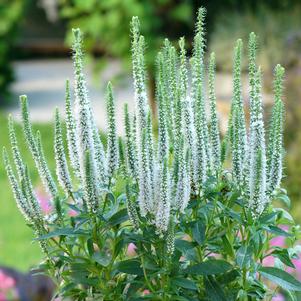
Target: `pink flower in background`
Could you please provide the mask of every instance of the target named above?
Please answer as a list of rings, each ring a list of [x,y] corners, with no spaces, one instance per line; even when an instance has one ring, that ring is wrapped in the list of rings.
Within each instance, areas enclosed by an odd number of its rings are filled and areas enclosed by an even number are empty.
[[[295,271],[296,276],[299,281],[301,281],[301,260],[300,255],[298,259],[293,259],[292,261],[295,266],[296,270]]]
[[[190,241],[192,241],[192,238],[187,234],[185,234],[182,239],[186,241],[192,242]]]
[[[48,195],[43,192],[40,188],[39,188],[35,190],[36,196],[41,207],[42,212],[46,215],[50,214],[51,213],[53,208],[50,202],[50,199]]]
[[[15,280],[11,277],[7,275],[1,270],[0,271],[0,291],[4,291],[4,292],[9,290],[13,288],[14,288],[15,284],[16,284]]]
[[[288,267],[285,270],[289,273],[295,275],[296,278],[301,281],[301,260],[300,256],[296,259],[292,259],[293,264],[295,265],[295,269]],[[277,247],[286,248],[287,246],[286,247],[285,237],[281,236],[278,236],[273,238],[270,242],[270,246],[273,247]],[[273,256],[269,256],[263,259],[263,266],[266,266],[273,267],[275,263],[275,259]],[[271,300],[275,301],[279,301],[284,300],[282,295],[278,295]],[[289,227],[281,224],[280,228],[285,231],[288,231]]]
[[[278,294],[272,298],[272,301],[285,301],[284,296],[282,294]]]
[[[279,236],[274,238],[270,241],[270,246],[274,246],[283,247],[285,246],[285,238],[283,236]]]
[[[5,294],[0,291],[0,301],[8,301],[5,295]]]
[[[291,274],[294,274],[299,281],[301,281],[301,260],[300,255],[298,259],[292,259],[293,264],[295,265],[295,269],[294,269],[290,267],[287,268],[286,271]]]
[[[7,296],[10,293],[15,290],[14,289],[16,284],[15,279],[7,275],[0,269],[0,301],[8,301]]]
[[[134,243],[130,243],[128,246],[127,250],[127,254],[129,257],[133,257],[137,255],[136,250],[137,247],[136,246]]]
[[[274,266],[275,258],[272,256],[268,256],[264,258],[262,264],[264,266],[268,267],[272,267]]]
[[[70,217],[74,217],[78,215],[78,212],[72,209],[71,208],[68,212],[68,214]]]
[[[145,289],[142,293],[143,296],[150,294],[150,291],[147,289]]]

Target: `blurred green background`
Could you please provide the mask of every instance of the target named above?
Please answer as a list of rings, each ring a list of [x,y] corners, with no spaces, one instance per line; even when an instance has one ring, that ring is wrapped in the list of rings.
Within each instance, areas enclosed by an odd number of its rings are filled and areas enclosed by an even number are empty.
[[[0,0],[0,146],[8,146],[6,119],[9,111],[19,120],[18,109],[18,94],[28,94],[34,125],[41,130],[46,153],[50,166],[54,168],[51,122],[55,105],[63,108],[64,98],[64,79],[72,76],[72,64],[70,58],[71,27],[80,27],[85,36],[85,47],[87,54],[87,67],[92,102],[95,107],[100,128],[105,129],[105,121],[103,109],[103,88],[109,79],[116,83],[117,115],[121,119],[121,103],[126,100],[133,106],[133,94],[130,73],[130,37],[129,23],[133,15],[139,15],[141,24],[141,30],[147,41],[146,56],[150,96],[154,95],[154,76],[155,54],[162,45],[163,38],[168,37],[175,45],[178,38],[184,35],[187,37],[187,46],[190,51],[196,11],[200,5],[207,7],[207,31],[208,51],[216,51],[217,65],[217,90],[219,112],[224,127],[231,97],[232,48],[236,39],[243,38],[246,47],[248,34],[253,30],[259,37],[259,47],[258,60],[264,71],[264,102],[269,115],[272,96],[273,67],[279,62],[286,67],[286,79],[285,102],[287,112],[286,117],[285,139],[286,151],[284,185],[287,189],[292,200],[292,214],[301,223],[300,191],[301,181],[301,19],[301,0],[272,0],[268,1],[256,0],[218,0],[204,1],[182,0],[44,0]],[[41,254],[36,244],[31,242],[32,236],[16,208],[6,177],[2,161],[0,159],[0,265],[8,265],[24,270],[39,262]],[[23,136],[18,126],[19,142],[29,167],[34,166],[24,144]],[[40,185],[34,168],[30,168],[36,186]],[[247,52],[244,61],[244,73],[247,68]],[[247,104],[247,87],[244,88],[245,100]],[[122,125],[118,124],[119,132],[122,133]]]

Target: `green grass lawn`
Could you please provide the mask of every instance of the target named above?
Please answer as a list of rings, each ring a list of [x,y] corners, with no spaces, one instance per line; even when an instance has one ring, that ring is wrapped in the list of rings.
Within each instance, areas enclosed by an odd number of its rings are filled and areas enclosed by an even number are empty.
[[[6,172],[3,165],[2,154],[2,149],[4,145],[8,150],[10,147],[8,138],[7,119],[3,112],[0,116],[0,125],[1,129],[0,140],[1,153],[0,164],[0,265],[5,265],[17,268],[22,270],[26,270],[39,262],[42,258],[42,254],[37,243],[33,241],[33,233],[26,225],[24,220],[17,208],[6,176]],[[53,132],[51,124],[43,124],[39,125],[34,125],[34,129],[39,129],[41,133],[44,147],[45,155],[52,170],[54,170],[54,157],[52,139],[53,141]],[[34,185],[39,185],[37,173],[34,167],[34,163],[25,143],[23,134],[19,123],[16,127],[19,144],[20,149],[25,161],[28,165],[30,173],[32,177]]]

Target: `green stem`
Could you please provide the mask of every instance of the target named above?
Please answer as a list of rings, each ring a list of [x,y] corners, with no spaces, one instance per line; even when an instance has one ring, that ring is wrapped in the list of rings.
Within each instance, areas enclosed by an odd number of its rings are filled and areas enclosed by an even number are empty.
[[[142,254],[140,255],[142,267],[145,280],[147,285],[150,290],[150,291],[154,293],[155,291],[155,290],[152,285],[147,276],[147,274],[145,268],[144,258]]]

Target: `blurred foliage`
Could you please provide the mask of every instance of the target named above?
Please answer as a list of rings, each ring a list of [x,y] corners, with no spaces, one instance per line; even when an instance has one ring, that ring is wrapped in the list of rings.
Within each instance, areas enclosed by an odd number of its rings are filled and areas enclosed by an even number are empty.
[[[287,176],[284,180],[284,184],[289,190],[289,194],[294,202],[292,204],[292,212],[297,221],[301,222],[301,215],[300,204],[301,198],[300,194],[301,180],[301,153],[300,149],[301,143],[301,134],[299,129],[299,134],[295,142],[290,145],[289,152],[286,157],[286,162],[285,164],[286,168],[285,172]]]
[[[13,73],[11,63],[13,56],[12,46],[13,46],[16,36],[17,32],[17,28],[23,12],[24,6],[24,0],[2,0],[0,3],[0,105],[6,103],[9,98],[8,88],[10,83],[13,79]]]
[[[69,21],[68,26],[69,27],[67,39],[70,43],[71,33],[71,28],[79,27],[83,31],[85,38],[85,46],[88,52],[97,49],[105,54],[124,58],[126,63],[129,64],[130,50],[130,41],[129,37],[130,33],[129,24],[133,15],[138,17],[144,21],[141,25],[141,31],[147,38],[147,45],[146,60],[151,70],[152,70],[154,63],[155,50],[162,46],[162,38],[167,36],[171,39],[182,35],[191,29],[194,16],[193,11],[192,0],[177,1],[169,0],[155,0],[151,1],[145,0],[111,0],[107,1],[89,0],[84,1],[78,0],[61,0],[61,15]],[[103,60],[99,60],[97,66],[103,65]]]
[[[301,94],[301,52],[300,52],[299,62],[293,67],[287,70],[285,89],[286,100],[285,102],[287,114],[286,115],[285,143],[287,151],[285,166],[286,168],[285,173],[287,176],[284,182],[285,187],[289,189],[291,198],[295,201],[294,208],[296,208],[297,201],[299,204],[301,200],[301,125],[301,108],[300,104]],[[301,218],[301,210],[296,210],[296,215]]]
[[[127,63],[130,55],[129,50],[130,46],[128,38],[130,34],[129,25],[132,16],[137,16],[142,19],[141,30],[142,34],[147,37],[147,62],[153,66],[155,54],[152,49],[158,49],[162,43],[162,38],[168,37],[171,41],[180,36],[187,36],[189,45],[193,34],[193,25],[198,7],[203,6],[207,9],[207,20],[209,35],[213,30],[221,41],[227,41],[232,46],[237,36],[244,37],[248,32],[255,31],[261,33],[264,29],[266,33],[264,39],[268,37],[272,39],[269,34],[286,34],[290,29],[294,30],[300,23],[299,11],[292,11],[292,7],[296,6],[301,1],[297,0],[266,0],[264,8],[261,0],[242,1],[238,0],[221,0],[209,1],[187,0],[182,1],[176,0],[108,0],[104,1],[94,0],[59,0],[62,17],[68,22],[67,42],[71,42],[71,28],[80,27],[85,36],[85,44],[88,52],[94,49],[100,49],[106,54],[124,58]],[[282,13],[286,10],[293,13],[291,19],[287,13],[282,19]],[[231,52],[225,46],[224,53],[231,56]],[[283,25],[279,31],[278,21]],[[277,61],[277,55],[272,59]],[[212,26],[217,23],[218,28]],[[266,43],[262,43],[264,49]],[[265,26],[268,21],[268,27]],[[225,32],[226,36],[222,36]]]
[[[301,47],[301,5],[297,5],[279,10],[272,10],[265,5],[259,5],[255,12],[249,8],[243,13],[236,11],[222,16],[216,20],[214,29],[211,35],[210,45],[210,49],[219,54],[217,57],[217,67],[223,70],[231,71],[233,52],[228,50],[231,49],[238,38],[242,38],[243,40],[247,40],[249,33],[253,31],[257,34],[259,39],[258,43],[260,46],[258,56],[258,62],[265,71],[272,74],[274,67],[278,62],[287,67],[293,66],[299,58],[299,54]],[[247,45],[245,45],[245,52],[247,49]],[[248,61],[245,61],[245,68]]]

